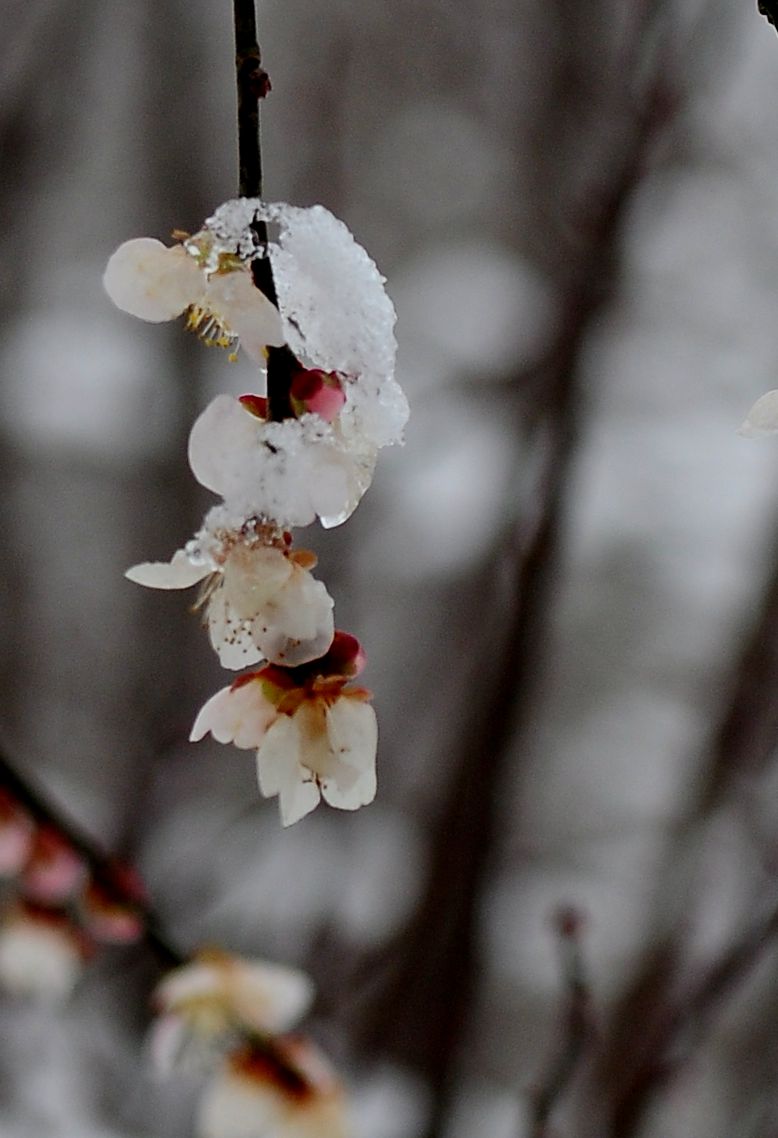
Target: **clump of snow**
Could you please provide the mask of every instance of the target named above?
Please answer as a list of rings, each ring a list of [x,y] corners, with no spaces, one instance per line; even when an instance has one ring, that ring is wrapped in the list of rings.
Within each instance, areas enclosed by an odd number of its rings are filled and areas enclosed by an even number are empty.
[[[288,347],[307,366],[340,373],[345,377],[346,404],[340,418],[344,441],[357,440],[376,448],[400,442],[408,414],[408,403],[394,376],[396,351],[394,307],[384,288],[384,279],[366,251],[355,241],[347,226],[323,207],[300,208],[281,203],[265,203],[257,199],[242,199],[224,203],[204,225],[212,240],[211,256],[230,253],[245,259],[261,255],[262,250],[252,225],[258,220],[278,227],[278,236],[267,243]]]
[[[224,498],[225,526],[238,529],[245,518],[256,516],[271,519],[281,526],[306,526],[318,515],[325,526],[341,524],[354,510],[371,479],[373,467],[369,455],[348,452],[334,428],[314,413],[280,422],[262,422],[245,411],[238,400],[224,394],[211,402],[192,427],[189,443],[189,462],[194,475],[201,484]]]

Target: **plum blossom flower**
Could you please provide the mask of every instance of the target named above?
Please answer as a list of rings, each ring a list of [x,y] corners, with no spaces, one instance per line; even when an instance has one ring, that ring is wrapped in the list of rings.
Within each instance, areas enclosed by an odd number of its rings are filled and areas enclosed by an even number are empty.
[[[200,1106],[197,1131],[199,1138],[346,1138],[350,1133],[343,1089],[325,1058],[310,1040],[288,1036],[273,1040],[271,1048],[247,1044],[230,1054],[207,1088]]]
[[[326,527],[340,524],[350,516],[371,482],[375,464],[375,449],[371,447],[346,446],[336,423],[330,423],[318,413],[310,412],[279,422],[263,422],[258,416],[258,397],[249,397],[252,403],[220,394],[203,411],[191,429],[188,448],[190,467],[198,482],[224,499],[225,507],[233,517],[261,517],[282,526],[306,526],[318,516]]]
[[[213,251],[213,241],[204,231],[181,244],[169,247],[152,238],[137,238],[123,243],[110,258],[103,277],[104,288],[115,305],[127,313],[150,322],[165,322],[186,313],[187,324],[205,343],[236,350],[239,344],[254,361],[264,366],[266,346],[279,346],[285,343],[278,310],[254,285],[249,264],[237,256]]]
[[[29,903],[21,903],[6,913],[0,926],[0,985],[12,994],[36,997],[47,1002],[62,1003],[69,997],[82,972],[85,959],[89,951],[88,942],[82,937],[64,914]]]
[[[153,997],[160,1014],[153,1028],[151,1048],[156,1067],[165,1074],[191,1060],[197,1061],[222,1045],[247,1036],[264,1038],[287,1030],[296,1024],[309,1008],[313,998],[313,984],[305,974],[297,970],[265,961],[242,959],[214,949],[201,951],[193,962],[169,972],[156,989]]]
[[[306,550],[291,550],[283,536],[279,537],[270,527],[248,523],[235,532],[218,527],[218,510],[197,537],[184,549],[177,551],[169,562],[142,563],[127,570],[126,577],[139,584],[159,589],[182,589],[204,581],[203,603],[207,605],[207,622],[211,642],[225,668],[238,669],[266,659],[279,664],[299,665],[326,653],[334,635],[333,602],[323,583],[313,578],[309,570],[317,563],[314,555]]]
[[[243,676],[210,698],[197,716],[190,737],[195,742],[210,732],[217,741],[248,749],[257,748],[258,787],[265,797],[278,796],[282,825],[289,826],[313,810],[322,797],[332,806],[352,811],[372,801],[376,792],[375,762],[377,743],[377,725],[368,690],[349,683],[363,669],[365,658],[358,641],[347,633],[336,632],[329,652],[322,658],[292,669],[271,665]]]
[[[741,436],[753,438],[778,433],[778,390],[771,390],[760,397],[752,406],[738,431]]]

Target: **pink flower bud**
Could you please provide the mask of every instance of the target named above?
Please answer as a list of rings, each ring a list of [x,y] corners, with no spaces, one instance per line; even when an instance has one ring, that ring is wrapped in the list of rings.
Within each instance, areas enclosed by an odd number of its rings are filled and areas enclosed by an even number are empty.
[[[328,372],[318,369],[302,369],[293,374],[290,392],[293,406],[299,415],[306,411],[316,413],[327,422],[332,422],[341,411],[346,399],[340,380],[336,373]]]

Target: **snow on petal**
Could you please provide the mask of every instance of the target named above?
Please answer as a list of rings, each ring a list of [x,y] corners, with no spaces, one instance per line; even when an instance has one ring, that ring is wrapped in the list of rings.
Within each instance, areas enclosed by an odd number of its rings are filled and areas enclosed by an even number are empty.
[[[148,562],[137,564],[126,571],[125,576],[135,583],[148,587],[167,590],[185,589],[201,581],[213,571],[212,567],[201,563],[197,564],[191,561],[184,550],[178,550],[169,562]]]
[[[110,258],[103,277],[105,290],[115,305],[131,315],[150,322],[162,322],[171,320],[182,314],[190,305],[199,301],[204,291],[205,283],[202,273],[196,263],[181,246],[167,247],[154,238],[136,238],[123,243]]]
[[[251,749],[263,745],[268,728],[277,715],[276,708],[265,696],[261,682],[251,679],[246,682],[222,689],[209,699],[198,714],[190,734],[190,741],[200,741],[208,732],[220,743],[232,743],[240,749]]]
[[[280,346],[285,342],[279,311],[256,287],[248,270],[217,273],[208,278],[205,291],[205,303],[239,339],[241,347],[251,359],[262,366],[266,363],[264,348],[268,346]]]
[[[755,438],[778,433],[778,390],[771,390],[759,398],[751,408],[737,433],[744,437]]]

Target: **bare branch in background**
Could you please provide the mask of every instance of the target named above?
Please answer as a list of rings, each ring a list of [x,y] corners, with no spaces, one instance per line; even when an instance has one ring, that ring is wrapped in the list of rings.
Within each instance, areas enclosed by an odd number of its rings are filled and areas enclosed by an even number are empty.
[[[562,975],[565,989],[556,1054],[543,1081],[531,1096],[532,1105],[530,1138],[551,1138],[548,1126],[553,1110],[563,1096],[574,1074],[591,1032],[591,993],[584,963],[581,941],[582,928],[585,918],[573,907],[564,907],[555,916],[554,924],[560,954]]]

